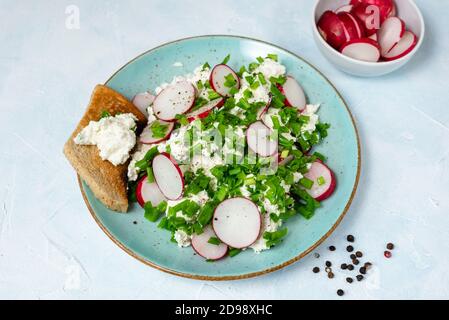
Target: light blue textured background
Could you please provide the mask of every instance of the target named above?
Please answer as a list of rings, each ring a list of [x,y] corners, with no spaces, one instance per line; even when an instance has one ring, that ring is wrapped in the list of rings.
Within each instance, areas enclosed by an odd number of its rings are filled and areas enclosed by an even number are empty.
[[[406,67],[389,76],[373,79],[362,79],[346,75],[335,69],[318,52],[311,35],[310,17],[313,1],[300,0],[264,1],[238,0],[202,1],[50,1],[0,0],[0,298],[52,299],[57,298],[151,298],[294,299],[336,298],[335,290],[341,287],[347,291],[345,298],[372,299],[449,298],[449,106],[449,20],[440,16],[449,11],[449,1],[418,0],[428,27],[427,38],[421,50]],[[62,146],[81,116],[94,85],[105,81],[115,70],[140,53],[168,41],[201,34],[234,34],[258,38],[281,46],[302,56],[323,71],[342,93],[356,118],[362,141],[363,170],[358,194],[346,218],[332,236],[319,248],[322,258],[317,261],[312,255],[285,269],[269,275],[244,281],[212,283],[178,278],[150,268],[128,256],[111,242],[95,224],[83,202],[74,173],[62,154]],[[357,237],[356,245],[376,265],[366,281],[349,285],[344,282],[345,274],[335,267],[336,278],[328,281],[323,274],[314,275],[310,269],[328,259],[339,265],[344,259],[344,238],[349,232]],[[81,22],[79,31],[65,28],[66,7],[72,4],[79,7]],[[382,252],[387,241],[395,242],[397,248],[392,259],[383,259]],[[340,250],[332,254],[324,248],[333,244]]]

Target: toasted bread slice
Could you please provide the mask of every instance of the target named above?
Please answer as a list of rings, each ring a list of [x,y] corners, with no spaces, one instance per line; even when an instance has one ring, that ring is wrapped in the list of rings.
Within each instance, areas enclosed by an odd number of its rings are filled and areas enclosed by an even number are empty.
[[[125,97],[113,90],[103,85],[97,85],[94,90],[88,107],[85,113],[74,132],[64,146],[64,154],[80,176],[87,184],[95,195],[104,205],[112,210],[120,212],[127,212],[128,208],[127,185],[127,179],[126,177],[128,162],[122,165],[115,166],[108,161],[102,160],[99,154],[99,150],[96,146],[82,145],[75,144],[74,139],[82,129],[88,125],[90,121],[98,121],[105,110],[112,115],[119,113],[133,113],[138,119],[138,128],[141,128],[146,122],[146,117],[129,101]]]

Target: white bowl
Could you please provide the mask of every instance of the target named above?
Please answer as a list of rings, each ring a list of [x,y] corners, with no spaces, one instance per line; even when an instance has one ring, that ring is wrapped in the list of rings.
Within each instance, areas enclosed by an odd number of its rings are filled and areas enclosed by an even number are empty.
[[[395,0],[397,11],[397,16],[401,18],[406,24],[407,29],[415,33],[419,40],[415,48],[407,55],[397,60],[385,62],[366,62],[354,59],[343,55],[332,47],[323,39],[318,30],[317,26],[317,22],[323,13],[327,10],[334,10],[350,2],[349,0],[317,0],[313,10],[313,17],[312,21],[313,35],[316,43],[319,49],[326,58],[337,67],[343,71],[354,75],[366,77],[381,76],[392,72],[398,69],[404,65],[414,56],[421,46],[425,35],[425,23],[421,12],[413,0]]]

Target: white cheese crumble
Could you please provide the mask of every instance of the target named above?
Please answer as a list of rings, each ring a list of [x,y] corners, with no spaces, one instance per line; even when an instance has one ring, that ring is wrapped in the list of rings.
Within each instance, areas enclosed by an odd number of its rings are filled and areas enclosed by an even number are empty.
[[[309,119],[308,123],[302,126],[301,131],[303,132],[307,132],[311,133],[316,130],[316,125],[319,121],[319,117],[316,113],[318,110],[320,106],[319,104],[314,105],[312,104],[308,104],[302,114],[309,117]]]
[[[174,234],[174,238],[176,241],[179,247],[186,247],[190,246],[191,242],[191,235],[190,237],[187,233],[180,229],[177,229]]]
[[[115,166],[123,164],[128,160],[130,151],[132,150],[136,143],[136,137],[135,130],[137,118],[130,113],[102,118],[98,121],[90,121],[89,125],[82,130],[74,139],[74,143],[81,145],[95,145],[99,148],[101,158],[110,162]]]
[[[273,77],[277,78],[280,76],[285,75],[286,71],[286,67],[281,64],[280,63],[269,58],[265,58],[263,62],[256,68],[254,72],[255,74],[262,73],[267,81],[268,82],[271,77]]]
[[[138,144],[137,150],[136,151],[132,156],[130,163],[129,163],[127,176],[129,181],[136,181],[138,177],[138,173],[139,169],[135,165],[136,163],[144,158],[146,154],[153,146],[151,145],[142,144]]]

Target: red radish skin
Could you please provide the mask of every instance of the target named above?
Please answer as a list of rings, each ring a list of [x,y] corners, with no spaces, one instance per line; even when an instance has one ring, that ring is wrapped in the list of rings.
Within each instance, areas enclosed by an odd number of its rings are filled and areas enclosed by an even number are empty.
[[[329,10],[323,13],[318,22],[317,27],[321,35],[326,42],[335,49],[339,49],[343,44],[347,42],[347,33],[345,29],[343,24],[338,17],[337,14]]]
[[[271,104],[272,98],[270,95],[268,102],[265,106],[260,108],[257,114],[257,120],[262,120],[266,112],[268,112],[269,109]]]
[[[213,228],[218,238],[224,243],[233,248],[240,249],[246,248],[252,245],[259,238],[262,227],[262,218],[258,207],[249,199],[241,197],[237,197],[225,200],[218,205],[215,210],[212,222]]]
[[[362,38],[364,39],[359,39],[351,41],[344,45],[341,49],[341,53],[346,56],[362,61],[371,62],[375,62],[379,61],[381,55],[380,52],[380,48],[378,44],[374,40],[367,38]]]
[[[300,112],[304,110],[306,106],[306,97],[304,91],[297,81],[291,76],[287,76],[286,81],[282,86],[278,85],[279,90],[284,94],[285,98],[284,103],[288,106],[296,108]]]
[[[407,55],[408,54],[416,47],[418,40],[417,36],[410,31],[406,31],[400,41],[387,53],[382,57],[386,61],[390,61],[399,59]]]
[[[156,97],[153,103],[153,110],[156,117],[160,120],[170,122],[176,121],[176,115],[186,113],[193,107],[195,99],[196,91],[195,87],[190,83],[186,81],[182,81],[175,84],[170,85],[159,93]]]
[[[322,201],[328,198],[332,195],[335,190],[336,186],[336,178],[332,170],[328,168],[325,164],[318,160],[314,162],[308,172],[303,176],[314,182],[314,183],[311,189],[305,189],[308,194],[318,201]],[[318,179],[322,176],[325,180],[325,182],[321,187],[318,183]]]
[[[378,33],[378,42],[381,48],[381,55],[383,56],[389,52],[401,39],[405,32],[405,23],[400,18],[396,17],[391,17],[386,19]]]
[[[162,125],[164,125],[168,126],[166,134],[163,138],[155,138],[153,135],[151,128],[154,122],[151,123],[146,126],[142,132],[139,138],[140,142],[144,144],[156,144],[166,140],[169,139],[175,125],[173,122],[167,122],[159,120],[154,120],[157,121]]]
[[[135,106],[144,114],[147,114],[147,108],[154,102],[155,96],[150,93],[146,92],[142,93],[140,93],[135,96],[134,97],[132,101]]]
[[[214,90],[219,94],[224,97],[229,97],[231,88],[226,87],[224,84],[226,80],[225,77],[231,74],[236,81],[236,88],[239,89],[240,87],[240,80],[238,76],[233,69],[228,66],[224,64],[219,64],[212,69],[210,77],[209,82],[213,90]]]
[[[225,257],[228,251],[228,246],[222,242],[218,245],[210,244],[209,241],[212,237],[216,238],[217,237],[212,227],[211,226],[207,226],[200,235],[194,234],[191,241],[192,247],[197,254],[204,258],[208,260],[219,260]]]
[[[337,14],[341,12],[351,12],[351,11],[353,7],[354,6],[350,4],[348,5],[344,5],[335,10],[335,14],[336,12]]]
[[[263,122],[257,121],[249,126],[246,132],[246,137],[249,148],[256,153],[263,157],[268,157],[273,155],[278,152],[278,142],[275,140],[271,140],[272,130],[266,126]]]
[[[163,195],[169,200],[175,201],[181,198],[183,194],[184,190],[184,179],[182,171],[179,166],[175,159],[171,158],[170,154],[164,152],[154,157],[152,164],[153,173],[155,178],[155,181]]]
[[[139,180],[136,190],[136,195],[138,203],[140,204],[143,209],[145,203],[150,202],[153,206],[157,206],[163,201],[167,200],[160,190],[158,186],[155,182],[149,183],[147,179],[147,174]]]
[[[354,5],[354,6],[359,4],[374,5],[378,7],[380,12],[380,21],[381,23],[391,16],[392,16],[393,11],[395,14],[395,8],[394,1],[392,0],[351,0],[350,4]]]
[[[370,39],[376,42],[378,41],[377,33],[374,33],[374,34],[368,37]]]
[[[337,15],[343,24],[347,32],[347,42],[350,41],[364,37],[365,33],[365,30],[363,26],[351,13],[345,12],[341,12],[337,14]]]
[[[191,122],[197,119],[202,119],[208,116],[213,109],[217,108],[221,108],[223,105],[225,100],[223,98],[219,98],[211,101],[197,110],[194,111],[187,114],[186,116],[189,122]]]

